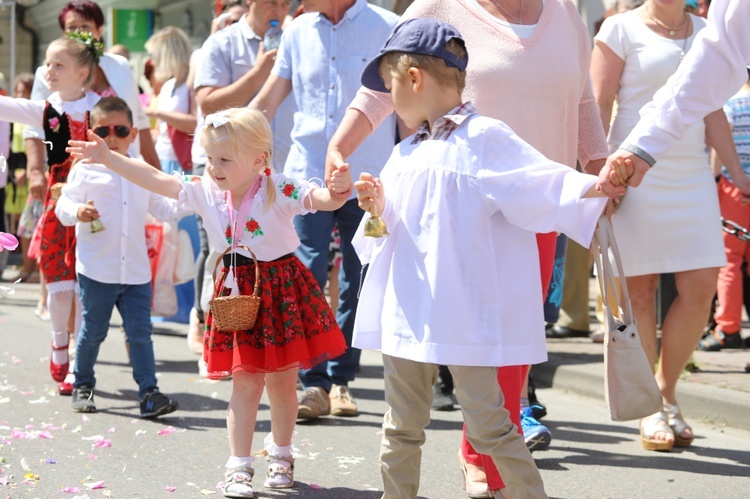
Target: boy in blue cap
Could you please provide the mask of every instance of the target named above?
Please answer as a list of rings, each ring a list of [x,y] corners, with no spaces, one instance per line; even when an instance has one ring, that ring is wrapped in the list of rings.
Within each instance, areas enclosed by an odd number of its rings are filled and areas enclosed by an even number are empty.
[[[420,448],[429,417],[438,364],[449,366],[466,424],[468,439],[478,452],[491,456],[508,487],[502,491],[514,497],[546,497],[542,480],[521,435],[503,405],[503,395],[496,380],[497,366],[542,363],[546,358],[541,286],[535,232],[560,231],[587,247],[606,202],[599,190],[598,179],[551,161],[516,136],[503,122],[478,115],[472,103],[461,100],[468,58],[462,37],[451,25],[430,18],[411,19],[397,26],[378,56],[368,64],[362,75],[362,84],[375,91],[390,92],[396,112],[417,133],[397,145],[378,179],[365,172],[355,184],[360,207],[383,218],[391,235],[381,239],[355,238],[354,243],[363,264],[370,264],[361,290],[353,345],[383,351],[385,395],[390,408],[384,417],[381,465],[385,498],[415,498],[419,487]],[[612,175],[626,175],[625,169],[618,164]]]

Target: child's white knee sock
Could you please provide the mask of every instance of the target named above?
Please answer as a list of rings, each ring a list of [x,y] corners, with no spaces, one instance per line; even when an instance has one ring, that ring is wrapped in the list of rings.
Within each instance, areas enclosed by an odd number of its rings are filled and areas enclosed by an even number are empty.
[[[230,457],[225,465],[226,468],[231,469],[241,467],[251,467],[254,457],[250,456],[246,457],[242,457],[230,456]]]

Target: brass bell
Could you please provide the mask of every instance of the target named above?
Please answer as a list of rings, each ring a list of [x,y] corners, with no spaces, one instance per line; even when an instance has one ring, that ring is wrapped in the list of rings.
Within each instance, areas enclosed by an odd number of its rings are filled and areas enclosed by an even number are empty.
[[[378,216],[374,214],[374,212],[370,211],[370,217],[366,220],[364,228],[364,236],[377,238],[382,237],[389,235],[385,222]]]
[[[90,232],[93,233],[99,232],[105,230],[105,227],[103,223],[100,218],[99,218],[92,220],[90,223]],[[89,203],[92,207],[94,205],[94,201],[89,201]]]

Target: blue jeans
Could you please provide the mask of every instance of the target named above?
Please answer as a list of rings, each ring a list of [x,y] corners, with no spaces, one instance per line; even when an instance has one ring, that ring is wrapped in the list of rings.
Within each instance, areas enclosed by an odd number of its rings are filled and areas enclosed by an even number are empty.
[[[544,314],[545,322],[551,324],[556,323],[559,317],[562,302],[565,260],[568,237],[562,233],[557,235],[555,251],[553,271],[551,279],[544,304]]]
[[[311,271],[321,289],[325,289],[328,273],[329,245],[334,224],[338,225],[341,241],[342,262],[339,277],[339,304],[336,313],[336,320],[343,333],[348,349],[344,354],[306,370],[300,370],[300,378],[304,387],[318,386],[329,392],[333,384],[345,386],[354,379],[359,363],[361,350],[351,347],[354,323],[359,291],[361,264],[351,242],[364,214],[363,210],[359,208],[356,198],[346,202],[343,207],[333,212],[323,211],[294,218],[294,224],[301,243],[296,255]]]
[[[106,338],[113,309],[116,306],[123,320],[123,324],[129,346],[133,377],[139,387],[138,397],[142,400],[146,393],[157,388],[154,352],[152,338],[152,328],[150,320],[152,291],[150,282],[142,285],[109,284],[98,282],[78,273],[78,282],[83,311],[82,316],[82,325],[76,346],[76,354],[74,363],[75,389],[86,386],[94,388],[96,382],[94,368],[99,352],[100,345]]]

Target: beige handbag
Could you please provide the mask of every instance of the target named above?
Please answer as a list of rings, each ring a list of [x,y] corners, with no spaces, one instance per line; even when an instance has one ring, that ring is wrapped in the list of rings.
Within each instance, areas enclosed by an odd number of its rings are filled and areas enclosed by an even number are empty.
[[[594,259],[601,292],[604,299],[603,312],[605,319],[604,361],[605,367],[605,394],[612,421],[627,421],[645,417],[662,410],[661,394],[654,377],[653,369],[650,365],[643,349],[634,319],[625,279],[621,279],[622,300],[620,299],[612,266],[612,260],[617,267],[619,277],[624,274],[612,227],[606,216],[601,216],[593,241]],[[607,307],[609,292],[613,292],[622,320],[614,316]]]

